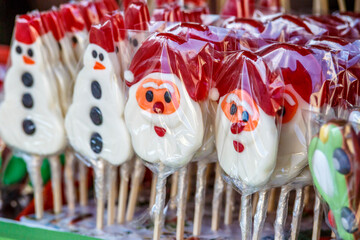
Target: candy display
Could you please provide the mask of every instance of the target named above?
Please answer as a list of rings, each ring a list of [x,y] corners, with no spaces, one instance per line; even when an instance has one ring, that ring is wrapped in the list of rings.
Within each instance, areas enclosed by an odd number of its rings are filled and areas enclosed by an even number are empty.
[[[358,149],[360,86],[360,14],[346,11],[345,1],[338,1],[340,12],[329,13],[331,9],[323,1],[313,1],[313,15],[300,10],[292,11],[288,1],[268,1],[235,0],[212,2],[188,0],[184,1],[124,1],[120,7],[115,0],[68,1],[44,11],[34,10],[15,18],[15,25],[4,85],[4,92],[0,94],[0,158],[1,216],[16,218],[21,226],[30,226],[106,239],[235,239],[241,235],[241,239],[317,239],[331,235],[339,239],[359,239]],[[0,224],[9,220],[0,219]]]

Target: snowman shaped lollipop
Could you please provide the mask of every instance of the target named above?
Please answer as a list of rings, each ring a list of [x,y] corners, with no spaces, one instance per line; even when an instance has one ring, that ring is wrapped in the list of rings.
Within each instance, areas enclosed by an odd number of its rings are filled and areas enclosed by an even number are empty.
[[[64,24],[65,29],[67,37],[71,39],[72,45],[73,50],[75,54],[76,60],[79,61],[85,49],[88,36],[88,32],[86,28],[86,24],[83,16],[79,8],[76,4],[72,4],[68,3],[69,4],[64,4],[60,6],[60,12],[61,19]]]
[[[125,101],[124,87],[118,77],[119,65],[115,51],[112,32],[112,27],[109,20],[102,25],[98,25],[92,26],[89,36],[89,44],[85,52],[83,61],[84,67],[79,73],[75,85],[73,98],[73,102],[69,109],[65,122],[66,129],[71,146],[79,153],[88,159],[93,166],[96,174],[98,207],[97,220],[97,227],[102,229],[104,186],[104,182],[102,182],[104,177],[104,161],[114,165],[119,165],[130,159],[132,155],[131,141],[122,117]]]
[[[55,86],[56,82],[50,82],[45,60],[42,41],[39,34],[43,31],[39,30],[40,25],[30,19],[24,18],[17,18],[15,29],[14,40],[11,49],[11,55],[12,65],[8,71],[5,80],[5,98],[0,108],[1,123],[0,132],[1,137],[7,144],[13,148],[34,156],[51,156],[59,153],[66,147],[66,140],[61,109],[57,90]],[[36,213],[37,218],[41,218],[43,213],[42,198],[42,184],[40,174],[41,157],[36,157],[32,160],[26,158],[30,175],[35,189]]]

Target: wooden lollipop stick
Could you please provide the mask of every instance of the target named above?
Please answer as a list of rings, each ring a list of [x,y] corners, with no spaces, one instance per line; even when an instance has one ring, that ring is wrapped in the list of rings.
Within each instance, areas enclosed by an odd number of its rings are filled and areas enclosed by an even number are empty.
[[[227,227],[228,226],[232,224],[234,205],[234,191],[231,184],[227,184],[226,187],[226,192],[225,209],[224,223]]]
[[[285,224],[287,216],[288,210],[288,206],[289,194],[291,190],[291,188],[289,185],[281,186],[281,190],[277,209],[276,218],[274,226],[275,234],[275,239],[284,239],[285,233]]]
[[[253,196],[253,201],[252,205],[253,203],[252,207],[253,205],[252,213],[253,217],[255,215],[257,206],[258,205],[259,195],[258,193],[254,193]]]
[[[176,200],[178,188],[178,177],[179,173],[178,172],[174,172],[176,173],[172,174],[171,181],[170,199],[170,203],[169,205],[170,209],[174,210],[175,209],[177,204]]]
[[[304,192],[302,188],[297,188],[296,191],[295,203],[294,205],[292,222],[291,227],[291,240],[297,240],[298,238],[301,222],[302,215],[304,206]]]
[[[135,165],[131,179],[131,189],[128,206],[126,214],[126,221],[132,221],[133,219],[138,198],[140,186],[143,180],[145,171],[145,168],[141,160],[142,159],[136,158]]]
[[[195,208],[193,234],[195,236],[199,236],[201,232],[201,228],[204,209],[205,202],[206,180],[206,176],[208,161],[206,159],[199,161],[197,164],[197,179],[196,183],[195,204]]]
[[[267,207],[269,200],[269,191],[268,191],[265,190],[258,193],[258,198],[256,210],[254,217],[254,228],[252,240],[257,240],[261,239],[261,236],[263,228],[265,223],[267,210],[268,206]]]
[[[159,165],[159,170],[158,177],[156,183],[156,196],[154,205],[152,209],[153,209],[154,219],[154,225],[153,240],[159,240],[161,235],[162,229],[164,222],[163,210],[164,210],[166,194],[166,183],[165,168],[164,166],[161,162]]]
[[[346,5],[345,0],[338,0],[338,4],[340,12],[346,12]]]
[[[130,162],[125,162],[120,168],[120,186],[118,200],[119,198],[118,206],[117,219],[117,223],[122,224],[125,222],[125,212],[128,195],[128,189],[130,178],[129,180],[130,175],[130,171],[132,167],[132,161],[128,161]]]
[[[221,210],[222,202],[224,187],[224,182],[221,176],[221,171],[219,163],[216,163],[216,171],[215,178],[214,191],[212,205],[212,220],[211,227],[212,231],[217,231],[219,228],[220,214]]]
[[[66,195],[66,199],[69,212],[73,212],[75,208],[76,198],[75,186],[74,175],[74,161],[75,157],[73,152],[69,149],[67,149],[65,153],[65,157],[64,178]]]
[[[310,197],[310,186],[306,186],[304,189],[304,208],[306,209],[309,203]]]
[[[276,195],[276,188],[272,188],[270,192],[270,194],[268,206],[268,213],[274,212],[275,211],[276,203],[275,205]]]
[[[322,219],[322,215],[321,202],[320,198],[316,192],[316,195],[314,207],[314,218],[313,225],[312,240],[316,240],[320,239],[320,235]]]
[[[328,14],[329,11],[328,0],[313,0],[313,13],[316,14],[320,14],[325,15],[323,14]]]
[[[105,172],[106,164],[104,160],[102,159],[97,160],[93,166],[94,166],[95,179],[95,183],[96,203],[97,207],[96,214],[96,228],[98,229],[102,229],[104,224],[104,217],[103,219],[104,213],[104,209],[105,189]]]
[[[51,170],[51,178],[53,197],[54,211],[55,215],[61,213],[62,205],[62,194],[61,183],[62,185],[61,178],[61,164],[59,156],[51,156],[53,157],[49,157],[49,161]]]
[[[117,192],[116,185],[117,187],[117,167],[113,165],[107,164],[107,184],[108,190],[107,209],[107,225],[109,226],[114,224],[115,216],[115,207]]]
[[[88,204],[88,181],[87,177],[88,173],[88,168],[83,162],[79,161],[78,160],[79,172],[79,180],[80,196],[79,198],[81,207],[82,206],[87,206]]]
[[[360,12],[360,0],[355,0],[354,10],[357,14],[358,13]]]
[[[34,189],[35,211],[36,219],[42,219],[44,211],[43,198],[42,191],[43,193],[43,184],[41,175],[41,171],[40,171],[43,160],[41,156],[36,156],[28,157],[28,156],[24,158],[24,159],[26,163],[29,175]]]
[[[186,208],[187,196],[186,196],[188,184],[186,183],[187,179],[188,171],[188,167],[184,167],[179,170],[178,184],[178,198],[177,205],[178,203],[177,210],[177,220],[176,235],[176,239],[178,240],[182,240],[184,237],[185,216]]]
[[[291,9],[290,0],[281,0],[281,5],[284,13],[289,13]]]
[[[156,193],[156,189],[158,176],[157,175],[153,173],[152,177],[151,190],[150,196],[149,207],[151,209],[155,203]]]
[[[241,198],[241,222],[240,220],[241,234],[242,238],[240,239],[249,240],[251,236],[252,220],[252,208],[251,195],[242,195]]]

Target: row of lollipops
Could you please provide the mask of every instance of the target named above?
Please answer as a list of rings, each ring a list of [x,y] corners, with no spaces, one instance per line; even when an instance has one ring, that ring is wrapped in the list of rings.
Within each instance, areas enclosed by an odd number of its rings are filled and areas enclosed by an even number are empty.
[[[5,98],[0,108],[0,133],[4,142],[27,161],[35,192],[37,218],[42,218],[41,180],[39,170],[42,157],[49,156],[51,164],[55,214],[61,212],[61,175],[58,154],[67,151],[65,175],[67,201],[71,209],[75,206],[74,169],[74,152],[94,169],[97,204],[97,228],[103,227],[104,202],[108,197],[108,223],[114,222],[116,166],[121,165],[121,179],[118,208],[118,222],[124,222],[129,174],[133,173],[127,220],[132,219],[139,187],[144,171],[143,161],[156,175],[156,196],[152,212],[154,219],[154,239],[159,239],[164,219],[165,189],[166,177],[178,171],[177,238],[183,239],[186,198],[188,163],[193,160],[198,163],[199,184],[195,211],[200,219],[204,198],[204,170],[210,161],[219,161],[217,172],[222,168],[224,179],[242,193],[242,239],[251,237],[251,194],[258,191],[260,198],[254,223],[254,239],[259,238],[264,222],[270,188],[282,186],[278,210],[280,218],[275,227],[277,237],[284,236],[284,224],[281,219],[286,211],[286,199],[291,188],[301,188],[311,182],[310,173],[307,169],[306,138],[307,117],[302,117],[302,109],[347,118],[353,106],[357,106],[359,97],[358,42],[359,25],[357,15],[345,14],[301,18],[289,15],[266,17],[260,20],[246,19],[217,19],[213,23],[224,27],[209,26],[193,23],[170,23],[171,19],[163,17],[162,21],[151,22],[145,2],[131,2],[123,14],[118,11],[105,13],[93,23],[83,13],[100,13],[95,2],[81,2],[66,4],[45,13],[35,12],[17,17],[11,52],[11,65],[5,80]],[[165,16],[180,8],[176,5],[166,5],[157,10]],[[77,60],[81,60],[80,73],[76,71]],[[196,233],[200,234],[201,220],[198,221]],[[218,173],[217,184],[221,185],[222,178]],[[198,10],[194,10],[194,15],[198,16]],[[132,161],[135,152],[138,157]],[[350,40],[339,38],[348,36]]]

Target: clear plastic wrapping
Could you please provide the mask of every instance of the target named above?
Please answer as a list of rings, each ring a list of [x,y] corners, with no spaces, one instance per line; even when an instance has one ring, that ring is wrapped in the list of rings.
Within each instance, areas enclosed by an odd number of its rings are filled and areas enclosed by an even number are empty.
[[[257,191],[263,187],[270,178],[276,164],[277,152],[277,148],[279,139],[281,122],[277,113],[282,103],[283,81],[278,71],[270,71],[269,68],[262,58],[248,51],[241,51],[226,55],[222,61],[214,78],[216,82],[217,97],[220,97],[216,118],[215,128],[216,134],[216,145],[219,162],[225,174],[225,180],[234,184],[236,188],[245,194],[250,194]]]
[[[125,110],[125,119],[132,138],[133,145],[136,153],[145,161],[155,164],[165,165],[167,171],[172,172],[186,165],[202,145],[204,132],[203,117],[199,103],[207,98],[212,68],[211,61],[211,48],[209,44],[199,40],[189,39],[169,33],[158,33],[149,37],[141,46],[134,56],[129,69],[125,74],[129,87],[129,98]]]

